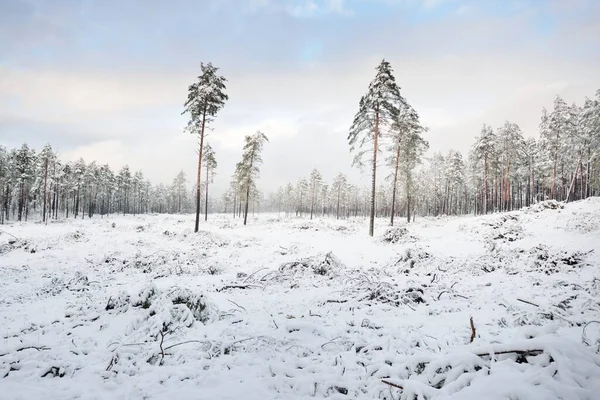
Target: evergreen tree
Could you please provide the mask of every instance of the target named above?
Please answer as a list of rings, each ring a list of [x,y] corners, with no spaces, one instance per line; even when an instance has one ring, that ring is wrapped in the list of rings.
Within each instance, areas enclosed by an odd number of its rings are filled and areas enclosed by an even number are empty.
[[[412,175],[411,174],[415,167],[420,163],[422,155],[428,149],[428,143],[420,136],[428,130],[421,125],[417,112],[404,100],[392,125],[392,156],[388,159],[388,163],[392,165],[394,169],[391,207],[390,218],[390,223],[393,227],[395,208],[397,184],[401,167],[405,184],[406,206],[406,214],[408,222],[410,222]]]
[[[495,152],[496,137],[491,126],[484,124],[480,133],[480,135],[473,146],[473,155],[475,159],[483,164],[483,176],[482,181],[484,186],[483,190],[482,203],[483,214],[487,213],[490,207],[489,200],[489,176],[490,160],[492,159]]]
[[[203,157],[204,159],[206,172],[205,185],[205,221],[207,220],[208,210],[208,201],[209,187],[209,183],[212,183],[216,174],[217,163],[214,151],[208,142],[204,149],[204,153]]]
[[[258,178],[260,172],[259,165],[262,164],[262,158],[261,154],[265,143],[269,141],[264,133],[257,131],[255,134],[246,136],[243,150],[242,159],[236,166],[236,174],[238,179],[245,194],[244,224],[246,226],[251,192],[256,190],[256,181]]]
[[[226,78],[217,74],[218,68],[209,63],[205,65],[201,63],[201,73],[196,82],[189,86],[188,91],[188,98],[184,105],[185,108],[183,114],[188,113],[190,117],[187,129],[192,133],[198,135],[200,139],[198,157],[198,163],[196,187],[196,214],[194,231],[198,233],[199,225],[201,186],[201,180],[202,164],[205,130],[228,99],[228,95],[224,93]]]
[[[334,180],[332,186],[332,193],[335,193],[336,197],[336,219],[340,219],[340,205],[345,199],[345,195],[347,188],[347,179],[345,175],[341,173],[339,173]]]
[[[312,221],[315,206],[317,202],[317,198],[322,184],[322,176],[317,169],[313,169],[310,176],[310,190],[311,194],[310,211],[310,218]]]
[[[399,107],[405,102],[400,94],[400,90],[393,75],[391,66],[389,62],[383,60],[376,69],[376,76],[370,84],[367,93],[360,99],[359,108],[349,132],[348,139],[351,150],[356,152],[353,165],[363,166],[366,161],[371,163],[371,205],[369,231],[369,235],[373,237],[374,231],[376,183],[377,158],[384,136],[399,113]]]

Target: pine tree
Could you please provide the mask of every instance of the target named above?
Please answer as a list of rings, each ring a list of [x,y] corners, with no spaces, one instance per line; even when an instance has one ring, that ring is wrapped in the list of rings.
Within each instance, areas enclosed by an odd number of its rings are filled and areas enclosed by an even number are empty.
[[[209,63],[205,65],[201,63],[201,74],[198,78],[198,81],[189,86],[188,91],[188,96],[183,114],[189,113],[190,117],[187,129],[192,133],[199,135],[200,139],[198,157],[198,165],[196,187],[196,215],[194,232],[198,232],[199,226],[202,163],[205,129],[224,106],[226,100],[228,100],[228,95],[224,93],[226,78],[217,74],[218,68]]]
[[[495,151],[496,138],[491,126],[484,124],[480,133],[480,135],[473,146],[473,154],[475,159],[483,163],[483,176],[482,181],[484,186],[482,200],[482,209],[484,214],[486,214],[490,208],[489,201],[489,175],[490,161],[492,158]]]
[[[316,203],[320,188],[322,184],[322,176],[317,169],[313,169],[310,176],[310,190],[311,194],[310,211],[310,219],[312,220]]]
[[[245,137],[245,144],[243,149],[242,160],[236,165],[236,174],[245,194],[244,226],[245,224],[246,226],[251,192],[256,191],[256,181],[258,178],[260,172],[259,165],[262,164],[262,158],[261,153],[265,143],[269,141],[264,133],[258,131],[253,135],[249,135]]]
[[[302,217],[303,211],[303,201],[305,194],[308,189],[309,184],[305,178],[301,178],[297,183],[296,188],[296,197],[298,200],[298,206],[296,214]]]
[[[405,101],[401,105],[397,115],[392,125],[392,145],[390,149],[393,155],[388,159],[388,163],[394,168],[390,223],[393,227],[395,209],[397,185],[401,165],[405,184],[406,206],[406,213],[408,222],[410,222],[412,173],[417,164],[419,164],[423,153],[428,149],[428,143],[420,136],[428,130],[421,125],[417,112]]]
[[[215,153],[211,146],[207,143],[204,149],[204,153],[203,157],[204,159],[206,172],[205,187],[205,221],[207,220],[208,210],[208,201],[209,187],[209,183],[212,183],[216,174],[217,162],[215,157]]]
[[[341,173],[336,176],[332,185],[332,190],[336,196],[336,219],[340,219],[340,202],[345,199],[345,193],[347,189],[347,177]]]
[[[376,69],[376,76],[370,84],[367,93],[360,99],[359,108],[349,132],[348,139],[351,151],[357,151],[352,165],[363,166],[365,161],[370,161],[372,170],[371,189],[371,197],[369,235],[373,237],[374,231],[376,184],[377,157],[385,134],[399,113],[399,107],[405,102],[400,94],[400,90],[393,75],[391,66],[389,62],[383,60]]]

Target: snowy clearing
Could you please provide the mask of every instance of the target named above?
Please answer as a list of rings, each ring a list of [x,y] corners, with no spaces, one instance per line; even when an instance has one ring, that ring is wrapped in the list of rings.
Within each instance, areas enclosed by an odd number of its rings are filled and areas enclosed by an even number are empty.
[[[213,215],[197,235],[192,233],[193,215],[142,215],[2,226],[0,234],[0,388],[0,399],[292,399],[315,398],[344,399],[569,399],[598,399],[600,381],[600,197],[571,204],[543,203],[521,211],[477,217],[421,218],[386,233],[386,220],[378,220],[374,239],[364,234],[368,220],[300,219],[264,214],[251,219],[246,227],[229,215]]]

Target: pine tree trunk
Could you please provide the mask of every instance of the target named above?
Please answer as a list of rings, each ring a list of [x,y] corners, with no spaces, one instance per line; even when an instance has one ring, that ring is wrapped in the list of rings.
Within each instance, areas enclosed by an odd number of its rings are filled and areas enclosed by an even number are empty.
[[[580,200],[584,198],[584,176],[583,172],[582,155],[582,151],[580,151],[579,163],[580,175],[580,194],[579,198]]]
[[[379,110],[379,104],[377,104],[376,107],[374,134],[373,160],[372,167],[372,171],[371,204],[370,216],[369,229],[369,235],[372,236],[374,235],[375,203],[376,189],[376,174],[377,160],[378,144],[380,111]]]
[[[247,224],[247,220],[249,204],[250,185],[250,182],[247,183],[246,199],[244,215],[244,220],[243,224],[245,225]]]
[[[393,226],[394,222],[395,210],[396,200],[397,182],[399,166],[400,150],[400,146],[401,145],[397,144],[397,148],[395,166],[393,185],[392,198],[391,210],[390,225]]]
[[[487,152],[484,156],[484,187],[485,185],[484,201],[483,214],[487,214],[488,210],[489,203],[488,196],[489,191],[488,182],[488,155]]]
[[[75,202],[73,212],[75,220],[76,219],[78,215],[79,209],[79,205],[80,197],[79,192],[80,190],[78,185],[77,189]]]
[[[44,171],[44,175],[43,196],[43,222],[46,222],[46,207],[47,199],[46,195],[47,191],[47,185],[48,165],[48,157],[46,157],[45,162]]]
[[[209,163],[207,163],[206,172],[206,177],[205,203],[205,221],[207,221],[208,200],[209,182]]]
[[[406,187],[407,199],[406,197],[407,203],[407,222],[410,223],[411,213],[411,205],[410,186],[410,175],[409,171],[407,171],[406,178]]]
[[[203,143],[206,118],[207,106],[205,105],[204,107],[202,121],[200,136],[200,143],[198,161],[197,183],[196,194],[196,210],[195,225],[194,232],[198,232],[199,228],[200,208],[200,203],[201,189],[200,185],[201,183],[202,161]]]
[[[340,220],[339,219],[339,211],[340,201],[341,189],[341,185],[338,189],[337,203],[336,210],[336,219]]]

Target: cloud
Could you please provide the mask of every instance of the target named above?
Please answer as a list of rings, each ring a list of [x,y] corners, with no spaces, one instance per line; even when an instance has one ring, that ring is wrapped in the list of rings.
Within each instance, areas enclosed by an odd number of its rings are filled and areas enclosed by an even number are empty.
[[[26,69],[11,67],[0,67],[0,100],[9,103],[18,103],[18,108],[25,114],[41,114],[50,119],[60,118],[61,113],[80,115],[85,117],[128,112],[171,105],[177,99],[182,99],[185,92],[185,80],[162,76],[139,74],[112,74],[108,72],[51,70],[41,69]]]
[[[50,46],[32,33],[0,68],[0,139],[6,144],[25,140],[38,147],[48,141],[68,156],[119,165],[126,162],[155,181],[169,183],[181,168],[193,177],[196,160],[197,139],[182,132],[187,117],[180,115],[188,86],[196,77],[200,60],[215,62],[227,78],[229,100],[212,125],[208,139],[216,150],[219,166],[215,188],[225,188],[239,158],[244,136],[260,129],[272,140],[266,148],[261,186],[266,191],[310,173],[317,166],[329,180],[339,172],[347,172],[358,182],[364,176],[351,168],[346,137],[352,118],[381,58],[390,59],[402,91],[431,130],[427,135],[432,151],[467,150],[484,122],[498,127],[506,118],[519,123],[527,135],[536,135],[541,107],[550,105],[557,94],[578,103],[600,87],[600,53],[595,20],[573,10],[556,10],[531,2],[518,9],[493,9],[505,3],[488,2],[476,3],[451,0],[426,4],[419,0],[319,0],[277,1],[273,0],[207,1],[199,14],[191,2],[181,0],[168,7],[156,1],[162,17],[141,9],[143,18],[131,19],[136,11],[135,3],[118,3],[118,10],[91,1],[83,19],[72,12],[53,10],[52,1],[16,12],[24,23],[41,11],[59,32]],[[13,33],[37,29],[29,23],[2,27]],[[589,15],[598,7],[586,2]],[[296,6],[301,7],[295,17],[289,10]],[[456,14],[467,6],[468,12]]]

